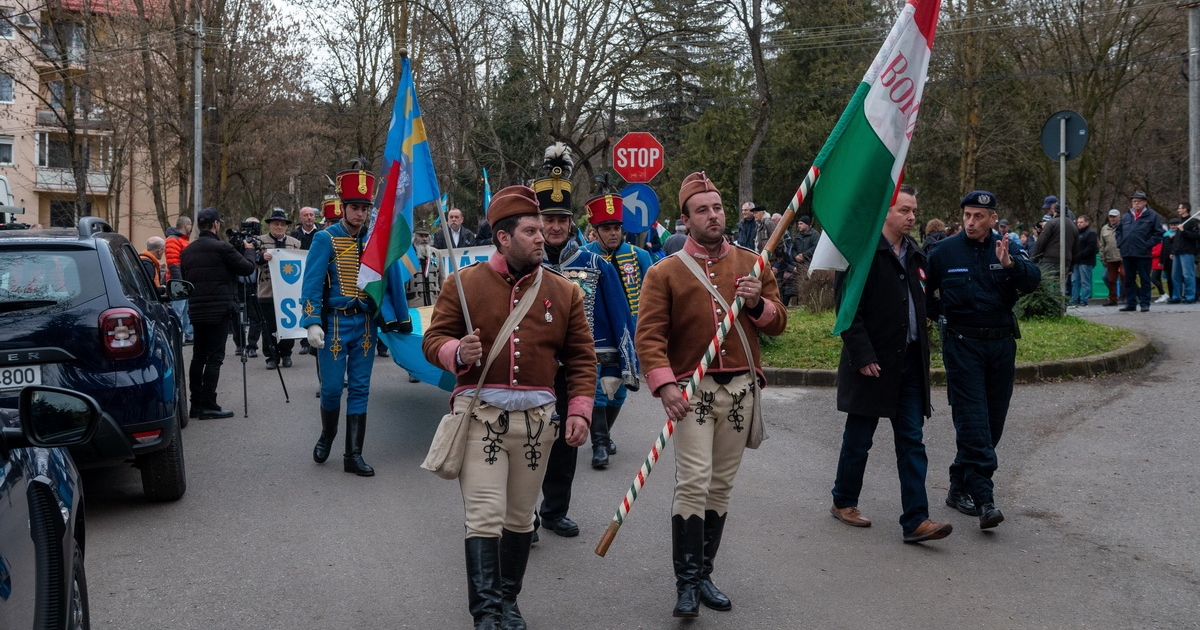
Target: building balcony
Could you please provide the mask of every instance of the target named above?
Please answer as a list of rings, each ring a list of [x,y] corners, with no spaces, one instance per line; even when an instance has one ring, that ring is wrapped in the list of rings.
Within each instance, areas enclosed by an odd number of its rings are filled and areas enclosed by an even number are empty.
[[[86,130],[90,132],[98,132],[102,135],[111,135],[111,129],[108,120],[102,111],[92,111],[85,121],[82,111],[77,110],[75,116],[76,130]],[[37,126],[42,127],[60,129],[64,128],[61,120],[54,110],[47,108],[38,108],[36,114]]]
[[[36,192],[75,193],[75,178],[70,168],[61,168],[38,167],[35,188]],[[89,195],[98,195],[103,196],[108,194],[110,178],[106,172],[89,171],[87,175],[87,189]]]

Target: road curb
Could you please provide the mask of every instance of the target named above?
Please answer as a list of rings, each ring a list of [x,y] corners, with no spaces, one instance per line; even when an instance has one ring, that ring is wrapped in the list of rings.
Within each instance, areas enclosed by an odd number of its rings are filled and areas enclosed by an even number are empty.
[[[1138,368],[1146,364],[1158,350],[1143,336],[1135,332],[1135,340],[1116,350],[1098,355],[1048,362],[1021,364],[1016,366],[1015,382],[1020,384],[1072,378],[1088,378],[1110,373],[1117,373]],[[837,370],[774,368],[762,368],[768,384],[777,387],[834,387],[837,383]],[[931,380],[934,385],[945,385],[945,369],[939,368],[931,370]]]

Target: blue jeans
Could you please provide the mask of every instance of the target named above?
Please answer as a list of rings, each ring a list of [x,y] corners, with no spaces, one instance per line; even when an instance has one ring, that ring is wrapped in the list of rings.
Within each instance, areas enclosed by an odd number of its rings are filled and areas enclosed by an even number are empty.
[[[185,340],[194,340],[194,329],[191,323],[189,314],[188,301],[185,299],[171,302],[171,306],[180,319]]]
[[[1090,299],[1092,287],[1093,266],[1088,264],[1074,264],[1072,272],[1072,282],[1070,294],[1070,304],[1086,305]]]
[[[943,354],[947,383],[947,392],[956,434],[957,453],[949,471],[951,487],[962,487],[978,504],[994,502],[992,477],[999,464],[995,449],[1003,432],[1014,384],[1016,343],[1013,337],[985,340],[967,338],[952,334],[947,327],[947,333],[943,338]]]
[[[1144,308],[1150,308],[1151,282],[1150,278],[1151,266],[1151,257],[1124,257],[1122,261],[1124,276],[1124,283],[1127,307],[1136,307],[1139,303]]]
[[[921,353],[910,347],[903,369],[901,389],[896,414],[890,418],[893,429],[898,472],[900,481],[903,512],[899,520],[905,535],[909,534],[928,518],[928,502],[925,484],[928,461],[923,440],[923,386]],[[879,418],[848,413],[845,427],[835,483],[832,491],[834,506],[843,508],[857,505],[870,449]]]
[[[1195,254],[1175,254],[1172,267],[1172,280],[1173,290],[1171,298],[1177,300],[1181,299],[1193,302],[1196,298]]]

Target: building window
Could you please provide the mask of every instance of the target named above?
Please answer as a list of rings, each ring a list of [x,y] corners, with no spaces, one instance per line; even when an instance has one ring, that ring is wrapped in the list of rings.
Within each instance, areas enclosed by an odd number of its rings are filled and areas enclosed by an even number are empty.
[[[14,80],[12,76],[8,74],[0,74],[0,102],[7,103],[12,103],[14,99]]]
[[[11,136],[0,136],[0,165],[12,165],[14,156],[14,138]]]
[[[84,205],[82,211],[78,211],[76,202],[70,201],[51,200],[50,205],[50,217],[51,227],[62,227],[71,228],[76,226],[79,217],[91,216],[91,203],[89,202]]]
[[[12,19],[15,12],[12,7],[0,7],[0,38],[7,39],[12,39],[15,35],[15,28]]]
[[[36,137],[37,153],[37,166],[48,168],[62,168],[67,169],[72,168],[68,143],[64,139],[51,138],[47,132],[38,132]]]

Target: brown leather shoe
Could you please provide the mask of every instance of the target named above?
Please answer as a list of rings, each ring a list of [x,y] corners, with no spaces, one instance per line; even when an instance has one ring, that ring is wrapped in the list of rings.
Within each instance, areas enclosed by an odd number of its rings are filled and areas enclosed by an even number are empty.
[[[903,537],[904,543],[913,543],[943,539],[952,533],[953,529],[952,524],[948,522],[941,523],[926,519],[912,532]]]
[[[847,525],[855,527],[871,527],[871,521],[863,516],[857,507],[853,506],[844,508],[837,508],[835,504],[830,510],[831,515],[838,520]]]

